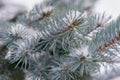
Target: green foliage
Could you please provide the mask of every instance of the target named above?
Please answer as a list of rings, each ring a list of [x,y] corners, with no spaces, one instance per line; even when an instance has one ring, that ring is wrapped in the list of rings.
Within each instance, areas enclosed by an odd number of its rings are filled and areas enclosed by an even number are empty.
[[[0,80],[23,80],[24,78],[24,74],[22,70],[18,68],[15,69],[14,67],[15,65],[14,64],[10,64],[8,61],[4,60],[1,60],[0,58],[0,70],[1,68],[0,73]]]

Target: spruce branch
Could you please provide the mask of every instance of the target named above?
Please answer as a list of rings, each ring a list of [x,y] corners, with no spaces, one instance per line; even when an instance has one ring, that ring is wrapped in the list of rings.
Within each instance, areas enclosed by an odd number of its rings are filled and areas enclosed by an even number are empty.
[[[40,22],[41,20],[44,20],[46,18],[50,17],[52,15],[54,9],[53,6],[49,6],[49,5],[47,5],[45,6],[45,5],[44,6],[36,6],[35,9],[33,10],[33,12],[36,12],[39,16],[37,17],[37,19],[34,20],[32,18],[31,19],[29,19],[28,25],[31,25],[32,23],[34,23],[34,22]],[[32,11],[29,13],[28,17],[30,17],[30,15],[32,14]],[[34,10],[35,10],[35,11]]]
[[[23,68],[24,67],[26,68],[29,64],[30,66],[30,58],[34,58],[32,54],[32,53],[36,53],[34,50],[34,46],[35,46],[39,39],[40,37],[41,39],[40,33],[36,31],[31,28],[29,28],[23,25],[18,24],[13,26],[9,29],[8,28],[8,33],[6,32],[8,34],[3,35],[5,39],[9,44],[6,45],[7,49],[8,47],[8,52],[5,57],[5,59],[11,60],[10,61],[13,65],[13,63],[17,63],[16,66],[16,67],[20,64],[22,63],[21,67]]]
[[[93,25],[93,30],[92,28],[89,32],[88,30],[88,34],[92,33],[93,32],[99,28],[104,27],[105,27],[106,24],[110,22],[111,18],[111,16],[107,16],[107,18],[105,13],[101,14],[103,15],[95,14],[97,15],[92,15],[90,18],[91,21],[90,22],[88,17],[88,20],[89,24],[91,27],[91,29]],[[93,19],[92,20],[92,18],[93,18]]]
[[[46,55],[47,56],[43,56],[39,58],[36,60],[32,61],[32,63],[30,67],[29,67],[25,73],[26,73],[26,79],[24,80],[30,80],[28,79],[33,80],[39,79],[37,80],[41,79],[39,80],[43,79],[41,80],[51,79],[47,77],[49,76],[49,73],[51,73],[51,72],[50,68],[51,70],[50,66],[51,62],[51,58]]]
[[[104,63],[120,63],[120,61],[108,60],[93,60],[93,62],[97,62]]]
[[[22,66],[21,66],[23,69],[24,65],[26,69],[27,67],[27,65],[30,64],[30,60],[31,56],[30,58],[31,55],[29,55],[35,51],[32,51],[31,49],[29,45],[28,47],[29,43],[26,43],[28,44],[21,42],[23,41],[20,41],[21,45],[19,44],[18,46],[18,43],[14,43],[14,44],[10,46],[6,57],[5,58],[11,61],[9,62],[12,63],[12,64],[17,62],[16,68],[17,66],[18,68],[18,66],[22,61]]]
[[[80,27],[78,28],[82,27],[82,26],[85,22],[84,14],[83,14],[78,11],[70,11],[70,13],[69,11],[67,15],[66,13],[66,15],[63,19],[62,17],[62,22],[60,19],[59,22],[61,23],[57,23],[56,20],[51,20],[51,25],[48,25],[48,28],[50,28],[50,30],[49,33],[54,36],[58,35],[62,35],[61,34],[71,30],[74,30],[74,28]],[[52,30],[52,25],[54,25],[54,27]],[[54,34],[53,32],[50,32],[51,31],[54,30]],[[57,30],[60,29],[60,31]],[[62,26],[60,25],[63,24]]]
[[[93,47],[90,48],[93,48],[94,46],[95,44],[96,46],[96,48],[94,48],[93,52],[94,51],[98,51],[96,50],[101,51],[103,51],[108,48],[112,46],[113,45],[117,44],[119,41],[119,26],[120,28],[119,24],[119,20],[120,19],[116,20],[116,22],[113,21],[106,25],[105,24],[105,28],[102,29],[97,33],[95,38],[93,38],[92,43],[93,41],[92,45]]]
[[[105,43],[104,45],[99,47],[98,51],[103,51],[113,45],[118,43],[120,39],[120,38],[119,34],[118,37],[116,37],[110,41]]]
[[[76,36],[78,34],[73,32],[75,32],[78,30],[75,28],[81,28],[85,23],[85,19],[84,14],[79,12],[80,11],[69,11],[71,12],[67,12],[69,13],[65,15],[66,16],[59,19],[59,17],[52,20],[51,21],[50,23],[45,30],[41,31],[41,34],[44,36],[43,41],[42,39],[39,43],[39,45],[38,49],[41,50],[41,49],[44,50],[51,51],[55,54],[59,53],[61,54],[65,52],[66,53],[70,52],[69,51],[68,49],[73,46],[76,46],[80,44],[77,43],[77,39],[76,41],[74,40],[80,37]],[[59,23],[57,22],[55,21],[59,21]]]

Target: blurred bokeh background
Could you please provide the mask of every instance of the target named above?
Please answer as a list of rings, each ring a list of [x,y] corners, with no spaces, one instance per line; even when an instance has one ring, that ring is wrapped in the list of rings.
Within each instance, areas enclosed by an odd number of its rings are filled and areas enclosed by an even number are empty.
[[[47,0],[28,0],[30,1],[26,0],[0,0],[0,19],[7,20],[6,17],[9,19],[13,17],[15,17],[13,16],[19,13],[19,12],[22,13],[25,11],[30,11],[36,4],[40,3],[43,4],[41,3]],[[118,4],[120,4],[120,0],[92,0],[93,1],[97,1],[94,7],[94,11],[97,13],[104,13],[104,12],[109,15],[111,15],[113,19],[117,19],[115,18],[118,17],[120,12],[120,7],[119,9],[120,5]],[[62,0],[65,2],[63,3],[68,3],[72,1],[72,2],[76,2],[76,4],[77,4],[79,0]],[[90,5],[92,5],[90,4],[94,2],[91,2],[91,0],[84,0],[88,2],[85,4]],[[59,1],[57,0],[52,0],[55,1]]]

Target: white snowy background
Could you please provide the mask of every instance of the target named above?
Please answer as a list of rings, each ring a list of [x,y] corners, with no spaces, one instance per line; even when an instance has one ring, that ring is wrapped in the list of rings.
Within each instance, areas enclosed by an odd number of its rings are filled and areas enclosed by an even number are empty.
[[[120,0],[98,0],[97,5],[96,3],[95,11],[99,13],[103,13],[104,12],[109,15],[111,15],[113,19],[116,19],[120,14]]]
[[[45,1],[46,0],[0,0],[0,21],[3,20],[1,21],[6,21],[11,19],[15,17],[17,15],[21,13],[21,14],[27,12],[29,12],[35,5],[39,3],[39,4]]]
[[[0,19],[1,19],[5,18],[3,19],[8,20],[14,17],[14,15],[18,14],[19,12],[30,11],[33,7],[35,5],[38,3],[41,3],[45,1],[46,0],[0,0],[0,5],[3,4],[4,4],[4,8],[3,6],[1,10],[0,8]],[[104,12],[109,15],[111,15],[113,19],[115,19],[119,16],[120,12],[120,0],[98,0],[98,1],[94,9],[94,11],[96,11],[98,13],[104,13]],[[12,15],[7,18],[9,19],[6,19],[6,15],[8,15],[8,14]],[[9,10],[8,8],[9,6]],[[18,7],[20,8],[17,8]]]

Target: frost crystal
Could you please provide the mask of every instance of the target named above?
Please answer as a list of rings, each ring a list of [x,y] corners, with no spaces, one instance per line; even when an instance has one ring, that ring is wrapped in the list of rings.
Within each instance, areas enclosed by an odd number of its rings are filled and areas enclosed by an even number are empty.
[[[48,6],[48,7],[43,8],[43,13],[51,12],[54,8],[52,6]]]
[[[63,18],[63,21],[68,25],[69,25],[75,21],[80,19],[84,17],[86,17],[86,12],[84,13],[82,13],[78,11],[71,11],[67,13],[69,14],[65,15],[67,16]]]
[[[70,54],[70,56],[75,56],[75,57],[79,56],[83,56],[87,57],[89,53],[88,47],[89,48],[88,46],[83,46],[83,47],[75,49],[72,50]]]

